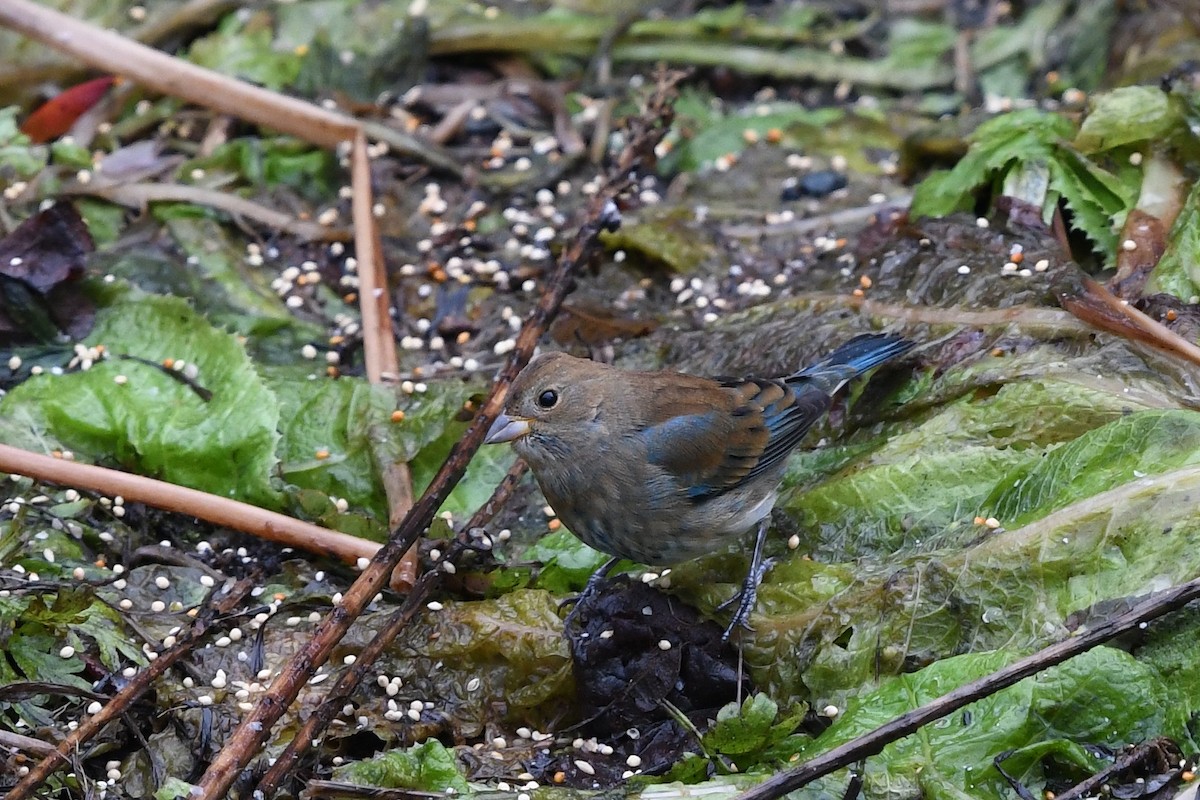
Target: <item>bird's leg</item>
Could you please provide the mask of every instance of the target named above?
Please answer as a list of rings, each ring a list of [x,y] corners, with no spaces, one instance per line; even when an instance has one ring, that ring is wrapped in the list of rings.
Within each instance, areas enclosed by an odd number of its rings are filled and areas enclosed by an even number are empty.
[[[760,521],[757,533],[749,571],[743,582],[741,590],[727,601],[719,606],[719,611],[738,603],[737,609],[722,637],[722,641],[728,641],[734,630],[739,627],[751,630],[748,620],[756,604],[757,590],[766,572],[773,565],[773,559],[764,560],[763,553],[770,520],[769,514]]]
[[[592,573],[581,592],[573,598],[563,601],[562,605],[573,604],[573,608],[568,614],[564,621],[564,631],[569,630],[571,624],[583,602],[591,598],[596,592],[599,585],[606,577],[608,573],[621,558],[613,556]]]

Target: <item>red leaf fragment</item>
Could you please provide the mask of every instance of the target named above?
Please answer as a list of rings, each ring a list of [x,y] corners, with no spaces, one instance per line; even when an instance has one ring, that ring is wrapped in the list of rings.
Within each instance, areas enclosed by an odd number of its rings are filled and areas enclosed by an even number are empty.
[[[116,79],[110,75],[84,82],[63,91],[37,108],[20,127],[21,132],[28,136],[34,143],[42,143],[56,139],[67,132],[81,115],[96,105]]]

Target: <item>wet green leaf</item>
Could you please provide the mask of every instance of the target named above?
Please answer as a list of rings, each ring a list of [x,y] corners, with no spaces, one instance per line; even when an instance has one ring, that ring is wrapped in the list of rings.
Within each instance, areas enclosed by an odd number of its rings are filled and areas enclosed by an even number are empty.
[[[1088,432],[1009,473],[999,480],[991,496],[983,502],[983,515],[996,517],[1013,526],[1037,519],[1054,510],[1128,482],[1200,462],[1200,412],[1181,410],[1147,410],[1123,416],[1101,427]]]
[[[274,395],[280,399],[281,414],[280,471],[285,480],[292,485],[345,499],[353,513],[366,513],[373,524],[376,540],[387,533],[388,507],[380,475],[383,467],[405,460],[402,449],[394,434],[396,426],[389,418],[396,405],[394,393],[382,387],[373,387],[360,379],[347,378],[334,381],[270,380],[269,385]],[[337,522],[338,512],[329,508],[330,512],[320,518],[323,523],[343,529]]]
[[[91,152],[86,148],[76,143],[69,138],[61,138],[50,144],[50,153],[55,164],[72,169],[90,169],[94,166]]]
[[[195,789],[194,785],[175,777],[168,777],[154,793],[155,800],[175,800],[180,797],[189,797],[194,793]]]
[[[736,758],[740,769],[762,765],[764,753],[793,734],[803,718],[805,711],[803,705],[791,714],[779,718],[779,709],[775,701],[762,693],[749,696],[740,706],[736,703],[730,703],[721,709],[713,726],[704,734],[703,741],[706,749],[711,753],[719,753]]]
[[[717,251],[698,230],[693,215],[677,213],[667,214],[646,214],[642,219],[623,224],[618,231],[606,233],[601,238],[609,250],[623,250],[653,266],[661,266],[672,272],[688,273],[703,266],[718,255]]]
[[[427,392],[415,394],[398,404],[407,416],[396,429],[404,454],[409,458],[414,490],[419,495],[429,483],[465,430],[467,423],[456,419],[463,409],[463,404],[476,395],[482,387],[476,383],[438,382],[429,385]],[[442,509],[457,515],[472,513],[485,502],[511,465],[515,457],[510,447],[488,446],[481,449],[472,460],[463,479],[443,504]]]
[[[36,175],[46,166],[49,150],[48,146],[32,144],[29,138],[20,132],[18,121],[19,108],[14,107],[0,108],[0,170],[4,173],[11,172],[14,177],[26,180]]]
[[[419,745],[404,749],[397,749],[371,759],[358,761],[335,770],[336,779],[383,788],[399,788],[442,793],[451,788],[455,794],[469,796],[474,793],[459,770],[454,754],[434,738]]]
[[[1115,259],[1117,230],[1136,200],[1139,180],[1135,183],[1132,176],[1116,176],[1075,150],[1069,142],[1075,135],[1075,125],[1065,117],[1035,109],[1027,109],[999,116],[983,124],[971,135],[969,152],[952,170],[933,173],[919,184],[914,194],[912,212],[914,216],[939,216],[972,209],[978,192],[1030,165],[1047,170],[1048,178],[1039,192],[1017,198],[1043,209],[1043,219],[1048,222],[1060,196],[1072,214],[1069,222],[1096,244],[1098,252],[1110,261]]]
[[[537,575],[537,587],[556,592],[569,592],[581,590],[589,578],[609,557],[585,544],[567,530],[563,529],[543,536],[522,554],[522,560],[543,564]]]
[[[1074,146],[1084,153],[1092,153],[1137,143],[1163,141],[1170,138],[1183,121],[1177,110],[1173,109],[1169,95],[1158,88],[1147,86],[1127,86],[1114,89],[1097,95],[1074,140]]]
[[[256,188],[290,187],[317,201],[329,196],[336,171],[335,159],[330,152],[315,148],[306,142],[288,137],[259,138],[243,137],[224,143],[207,156],[189,161],[179,169],[182,176],[199,169],[211,181],[214,174],[228,173]]]
[[[270,289],[266,271],[246,269],[244,247],[233,240],[224,226],[212,218],[187,215],[166,219],[166,226],[172,237],[188,258],[188,269],[182,271],[174,264],[159,265],[155,268],[145,262],[127,264],[141,269],[119,269],[116,273],[139,279],[138,284],[144,288],[192,298],[197,308],[215,322],[247,335],[266,335],[282,327],[302,326],[287,310],[278,295]],[[304,326],[311,338],[319,337],[319,327]]]
[[[1016,751],[1004,761],[1004,768],[1036,792],[1045,780],[1049,755],[1081,777],[1103,766],[1083,745],[1105,744],[1117,747],[1164,731],[1186,739],[1185,720],[1177,709],[1168,708],[1167,691],[1152,670],[1123,651],[1101,647],[972,704],[963,712],[930,725],[886,747],[882,753],[866,762],[864,776],[869,796],[886,789],[909,796],[995,798],[1009,797],[1010,787],[992,766],[993,759],[1005,751]],[[1013,659],[1006,653],[982,653],[944,659],[918,672],[894,678],[881,687],[852,699],[835,724],[800,754],[803,759],[842,744],[973,679],[986,675]]]
[[[102,310],[89,341],[106,347],[110,357],[87,370],[60,375],[44,375],[21,384],[0,401],[0,418],[25,418],[27,425],[46,432],[67,447],[90,458],[207,491],[277,509],[281,497],[271,483],[277,439],[278,404],[257,373],[235,336],[216,329],[181,299],[131,294]],[[195,384],[211,394],[210,399],[158,366],[169,359],[196,367]]]

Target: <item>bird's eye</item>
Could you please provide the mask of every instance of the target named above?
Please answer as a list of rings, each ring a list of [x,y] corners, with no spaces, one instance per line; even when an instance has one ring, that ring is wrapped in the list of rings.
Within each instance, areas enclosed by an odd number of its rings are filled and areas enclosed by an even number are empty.
[[[557,392],[553,390],[545,390],[537,397],[537,403],[541,408],[546,409],[552,408],[557,404],[559,397]]]

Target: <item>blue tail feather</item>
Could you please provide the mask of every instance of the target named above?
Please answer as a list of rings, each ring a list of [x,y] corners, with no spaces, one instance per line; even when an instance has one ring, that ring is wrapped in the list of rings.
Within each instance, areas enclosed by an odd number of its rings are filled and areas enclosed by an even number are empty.
[[[895,334],[864,334],[855,337],[843,344],[818,363],[805,369],[798,374],[802,376],[818,372],[826,372],[829,368],[846,367],[856,376],[908,351],[914,347],[915,343]]]

